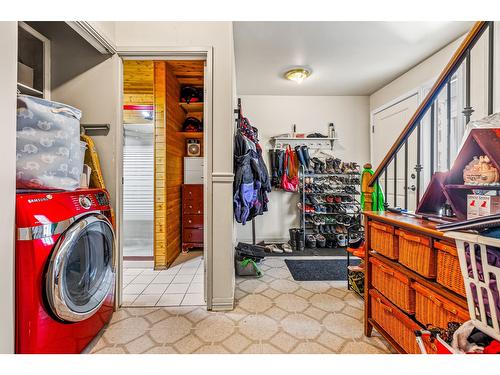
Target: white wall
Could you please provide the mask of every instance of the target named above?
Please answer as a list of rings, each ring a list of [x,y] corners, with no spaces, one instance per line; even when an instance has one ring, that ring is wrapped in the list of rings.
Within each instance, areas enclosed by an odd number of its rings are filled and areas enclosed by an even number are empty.
[[[403,95],[410,91],[418,88],[425,83],[436,78],[441,72],[448,62],[464,37],[461,37],[448,45],[391,82],[370,95],[370,111],[374,110]]]
[[[330,121],[335,124],[337,136],[341,139],[335,143],[333,155],[345,161],[355,161],[362,165],[370,160],[369,139],[369,98],[365,96],[241,96],[244,116],[248,117],[252,125],[259,129],[260,144],[263,148],[266,164],[270,167],[268,150],[272,147],[269,140],[272,136],[291,132],[293,124],[297,124],[297,132],[301,133],[320,132],[326,135]],[[288,237],[288,228],[298,226],[298,211],[296,205],[298,201],[298,194],[278,191],[273,191],[270,195],[269,211],[255,219],[257,240],[280,241]],[[244,225],[237,224],[237,237],[239,241],[249,241],[251,237],[251,223]]]
[[[232,26],[232,22],[115,22],[115,41],[118,51],[131,50],[135,49],[164,50],[170,47],[213,47],[213,126],[212,155],[208,155],[212,162],[210,194],[213,216],[209,218],[213,224],[211,241],[213,266],[213,310],[232,309],[234,298],[233,221],[232,198],[233,154],[232,150],[234,121],[233,112],[233,70],[234,62]]]
[[[0,165],[0,206],[2,210],[0,217],[0,241],[1,245],[0,258],[0,353],[14,353],[14,313],[15,309],[14,300],[14,238],[15,202],[16,146],[16,98],[15,94],[17,77],[17,22],[0,22],[0,48],[2,52],[0,56],[0,111],[2,120],[0,125],[2,137],[2,161]]]

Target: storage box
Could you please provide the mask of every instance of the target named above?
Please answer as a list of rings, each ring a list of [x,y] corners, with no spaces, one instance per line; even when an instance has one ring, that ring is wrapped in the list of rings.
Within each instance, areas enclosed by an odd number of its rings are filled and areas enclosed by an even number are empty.
[[[370,263],[372,263],[371,281],[373,286],[393,303],[407,313],[412,314],[415,312],[415,292],[411,287],[411,282],[410,278],[392,268],[388,265],[373,257],[370,257]]]
[[[374,289],[370,290],[371,311],[372,317],[397,343],[403,350],[410,354],[416,354],[421,353],[417,343],[414,332],[422,328],[410,318]]]
[[[18,62],[18,82],[24,85],[28,86],[32,88],[34,84],[34,69],[20,62]]]
[[[436,250],[431,245],[432,240],[428,237],[414,233],[401,230],[397,230],[396,234],[399,238],[399,262],[410,269],[427,278],[434,278],[436,275]]]
[[[467,220],[470,220],[479,217],[479,198],[480,196],[476,194],[468,194],[467,197]]]
[[[398,259],[398,248],[397,241],[395,244],[394,237],[394,228],[390,225],[382,223],[376,222],[369,222],[370,244],[370,249],[374,250],[383,255],[393,260]]]
[[[203,184],[203,163],[204,157],[184,157],[184,184]]]
[[[500,196],[483,195],[479,195],[479,216],[487,216],[496,214],[500,213]]]

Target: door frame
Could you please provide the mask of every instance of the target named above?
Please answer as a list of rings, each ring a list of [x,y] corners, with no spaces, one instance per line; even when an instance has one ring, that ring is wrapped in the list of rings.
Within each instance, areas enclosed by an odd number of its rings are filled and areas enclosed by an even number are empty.
[[[213,224],[212,220],[213,214],[213,201],[208,198],[213,196],[213,148],[212,144],[213,130],[213,73],[214,59],[213,47],[209,46],[196,47],[192,46],[177,46],[173,47],[163,46],[119,46],[117,53],[121,59],[120,79],[119,125],[116,130],[116,155],[117,167],[116,176],[118,196],[116,220],[118,224],[118,236],[121,240],[122,233],[123,209],[123,134],[122,130],[123,118],[123,60],[172,60],[187,59],[206,60],[204,111],[204,133],[203,137],[204,151],[204,217],[204,276],[206,295],[206,310],[212,310],[213,290]],[[120,308],[122,301],[123,257],[122,241],[118,241],[116,296],[115,308]]]

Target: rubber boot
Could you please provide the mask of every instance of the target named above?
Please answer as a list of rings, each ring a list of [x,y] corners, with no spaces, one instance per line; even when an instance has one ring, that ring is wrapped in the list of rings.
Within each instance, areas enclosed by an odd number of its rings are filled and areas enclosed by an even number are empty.
[[[299,161],[299,162],[303,169],[301,170],[303,171],[307,171],[307,166],[304,157],[302,153],[302,150],[300,146],[296,146],[294,149]]]
[[[297,229],[295,233],[295,237],[296,249],[298,251],[304,251],[305,246],[304,239],[304,230],[302,229]]]
[[[289,228],[289,231],[290,239],[289,243],[294,251],[297,249],[296,242],[296,235],[297,229],[295,228]]]
[[[312,173],[314,172],[311,167],[311,159],[308,151],[308,147],[305,145],[304,145],[301,147],[303,156],[306,164],[307,171],[308,173]]]
[[[321,174],[320,166],[321,162],[320,160],[316,158],[312,158],[311,161],[313,162],[314,166],[314,173],[317,174]]]

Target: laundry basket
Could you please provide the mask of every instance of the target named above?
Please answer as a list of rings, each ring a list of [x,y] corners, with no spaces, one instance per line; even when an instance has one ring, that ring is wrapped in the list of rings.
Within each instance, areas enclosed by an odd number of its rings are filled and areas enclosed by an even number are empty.
[[[472,233],[458,232],[447,232],[445,235],[455,239],[458,252],[461,270],[464,281],[470,317],[476,327],[483,332],[500,341],[500,239],[491,238]]]

